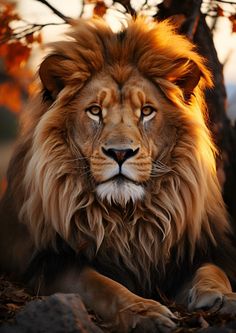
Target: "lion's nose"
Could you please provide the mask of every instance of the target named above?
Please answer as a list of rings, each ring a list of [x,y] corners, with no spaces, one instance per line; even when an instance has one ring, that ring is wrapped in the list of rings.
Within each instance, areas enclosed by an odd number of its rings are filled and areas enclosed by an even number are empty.
[[[106,149],[102,147],[102,150],[105,155],[115,160],[120,166],[128,159],[134,156],[138,153],[139,149],[140,148],[134,149],[134,150],[130,148],[126,149],[120,149],[112,148]]]

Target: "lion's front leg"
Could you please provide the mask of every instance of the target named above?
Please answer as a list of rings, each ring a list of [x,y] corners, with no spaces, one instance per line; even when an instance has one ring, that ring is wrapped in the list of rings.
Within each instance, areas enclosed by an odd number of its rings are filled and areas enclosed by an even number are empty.
[[[113,280],[102,275],[90,268],[86,268],[79,274],[75,274],[75,272],[71,272],[58,281],[57,280],[57,290],[59,289],[63,292],[79,292],[87,308],[92,310],[115,332],[126,333],[131,331],[134,332],[150,333],[159,331],[164,332],[168,331],[176,326],[174,322],[172,321],[175,317],[168,308],[153,300],[145,299],[134,294],[126,288]]]
[[[191,290],[190,288],[188,303],[188,308],[190,311],[198,309],[208,309],[212,311],[218,311],[221,313],[225,313],[236,314],[236,293],[233,293],[232,290],[231,285],[225,273],[218,267],[212,264],[206,264],[198,269],[194,277]]]

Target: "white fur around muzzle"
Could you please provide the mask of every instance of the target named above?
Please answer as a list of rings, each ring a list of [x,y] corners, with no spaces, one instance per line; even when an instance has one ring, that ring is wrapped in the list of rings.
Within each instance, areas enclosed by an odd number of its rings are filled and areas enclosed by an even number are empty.
[[[124,206],[130,201],[134,203],[137,201],[141,200],[144,196],[144,190],[142,185],[138,185],[128,181],[120,183],[113,180],[102,184],[98,185],[96,189],[96,192],[99,198],[104,201],[105,199],[110,205],[112,202]]]

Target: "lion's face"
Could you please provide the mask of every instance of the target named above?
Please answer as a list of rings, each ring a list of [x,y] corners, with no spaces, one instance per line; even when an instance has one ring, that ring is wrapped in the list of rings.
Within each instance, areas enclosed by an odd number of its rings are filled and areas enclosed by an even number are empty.
[[[130,199],[134,202],[141,199],[145,196],[145,188],[150,178],[155,176],[155,162],[163,150],[168,151],[168,146],[172,144],[172,140],[175,130],[168,122],[164,120],[161,94],[153,84],[136,72],[129,72],[129,79],[119,87],[110,74],[101,73],[82,89],[73,103],[77,105],[78,111],[76,117],[77,143],[90,165],[90,172],[95,182],[95,190],[100,199],[125,205]]]

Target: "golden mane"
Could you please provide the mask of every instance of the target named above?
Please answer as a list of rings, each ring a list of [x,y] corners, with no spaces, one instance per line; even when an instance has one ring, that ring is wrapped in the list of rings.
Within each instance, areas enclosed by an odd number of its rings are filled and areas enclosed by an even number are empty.
[[[68,40],[52,44],[52,54],[65,58],[59,64],[54,64],[56,76],[63,79],[65,86],[52,104],[43,99],[41,94],[37,97],[38,101],[28,115],[28,127],[24,129],[24,136],[20,145],[29,147],[24,157],[21,156],[21,166],[25,165],[25,172],[22,176],[24,182],[20,189],[23,194],[20,218],[23,223],[27,224],[38,247],[56,246],[57,233],[77,252],[83,252],[90,258],[97,255],[119,263],[120,259],[133,272],[141,278],[142,272],[150,271],[152,267],[165,266],[173,248],[177,248],[176,261],[184,257],[187,246],[189,259],[193,258],[197,247],[204,251],[207,241],[215,244],[215,235],[227,230],[226,214],[216,174],[215,157],[216,150],[206,124],[203,93],[204,89],[211,86],[211,78],[202,58],[195,51],[193,45],[183,37],[176,34],[173,27],[167,22],[145,24],[142,18],[129,23],[122,33],[115,33],[103,22],[99,20],[85,21],[81,19],[69,34]],[[145,200],[132,204],[128,204],[125,210],[115,205],[109,206],[96,197],[92,187],[92,181],[86,172],[78,175],[78,168],[88,170],[89,167],[70,135],[67,118],[70,113],[70,100],[84,85],[101,71],[106,70],[121,85],[129,76],[131,68],[136,68],[139,73],[159,87],[166,99],[166,105],[173,113],[177,130],[175,145],[170,153],[168,166],[159,177],[152,177],[147,185],[148,189]],[[181,83],[193,70],[194,63],[202,74],[200,80],[191,97],[186,101]],[[18,176],[18,184],[22,181]]]

